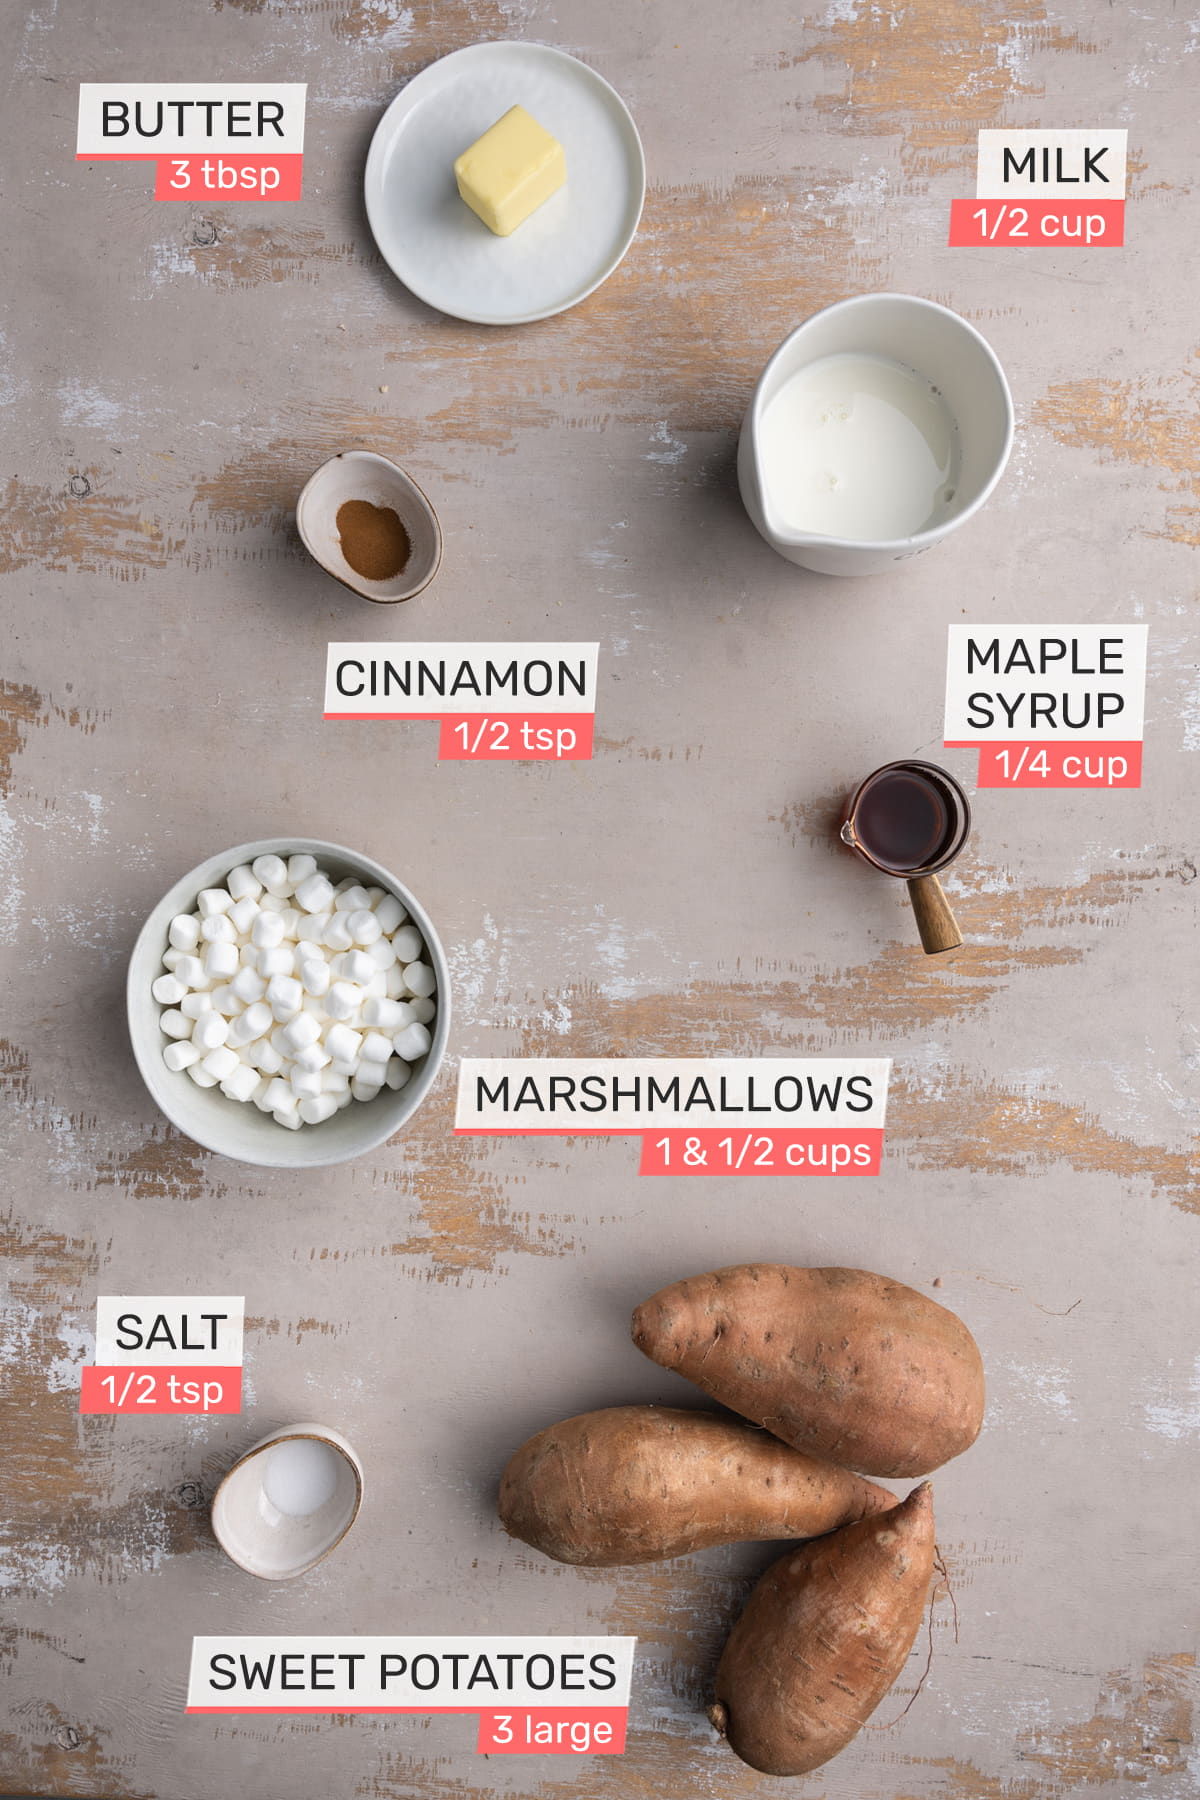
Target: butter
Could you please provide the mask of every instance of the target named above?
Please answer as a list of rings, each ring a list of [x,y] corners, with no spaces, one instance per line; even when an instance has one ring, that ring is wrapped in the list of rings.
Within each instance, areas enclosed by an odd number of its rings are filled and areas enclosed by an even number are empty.
[[[562,145],[519,105],[514,106],[455,160],[454,169],[459,192],[463,200],[496,235],[508,236],[566,182],[566,164]]]

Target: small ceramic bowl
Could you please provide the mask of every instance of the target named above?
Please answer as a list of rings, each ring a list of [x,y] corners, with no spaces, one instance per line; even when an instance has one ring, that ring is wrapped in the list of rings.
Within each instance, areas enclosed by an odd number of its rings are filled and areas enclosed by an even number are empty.
[[[333,577],[360,596],[376,603],[403,602],[421,592],[436,575],[442,555],[442,535],[436,512],[420,488],[400,466],[377,452],[347,449],[320,466],[306,484],[296,503],[297,530],[310,554]],[[387,580],[370,580],[356,571],[347,560],[336,520],[340,508],[348,501],[360,501],[395,512],[408,537],[411,552],[399,572]]]
[[[406,887],[389,871],[361,854],[324,841],[289,836],[243,844],[206,860],[174,884],[149,915],[131,954],[127,983],[127,1017],[136,1062],[150,1094],[174,1125],[203,1147],[242,1162],[276,1168],[314,1168],[347,1162],[387,1141],[408,1122],[431,1088],[445,1052],[450,1024],[449,966],[429,915]],[[282,856],[308,852],[335,882],[349,876],[394,893],[423,937],[437,984],[431,1047],[401,1090],[383,1089],[370,1101],[353,1103],[321,1123],[290,1132],[253,1105],[195,1085],[185,1071],[171,1072],[162,1061],[165,1038],[158,1023],[162,1009],[150,989],[160,973],[171,919],[178,913],[194,911],[200,890],[222,883],[233,868],[270,852]]]
[[[350,1445],[335,1429],[304,1422],[273,1432],[252,1446],[224,1477],[212,1501],[211,1518],[214,1533],[223,1550],[239,1567],[264,1580],[284,1580],[303,1574],[325,1558],[347,1534],[357,1517],[364,1491],[361,1463]]]

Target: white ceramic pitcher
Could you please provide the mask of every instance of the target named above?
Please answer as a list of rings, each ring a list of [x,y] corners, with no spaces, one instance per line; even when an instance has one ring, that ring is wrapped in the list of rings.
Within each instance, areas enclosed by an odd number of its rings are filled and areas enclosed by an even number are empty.
[[[883,572],[931,547],[974,515],[991,495],[1007,463],[1013,436],[1013,405],[1006,377],[991,347],[971,324],[940,304],[912,296],[887,293],[854,297],[823,309],[789,334],[764,368],[743,421],[738,449],[738,479],[743,502],[759,533],[786,559],[820,573],[855,576]],[[861,542],[795,530],[778,515],[763,468],[761,421],[767,405],[798,369],[841,352],[886,357],[919,373],[938,391],[958,425],[960,467],[952,510],[934,525],[909,537],[883,542]]]

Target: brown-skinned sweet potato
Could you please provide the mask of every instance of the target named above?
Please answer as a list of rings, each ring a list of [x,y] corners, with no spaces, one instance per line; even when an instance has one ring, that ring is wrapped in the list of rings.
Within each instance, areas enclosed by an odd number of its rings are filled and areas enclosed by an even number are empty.
[[[507,1531],[560,1562],[598,1567],[645,1563],[724,1543],[781,1538],[809,1538],[896,1503],[895,1496],[865,1480],[788,1447],[754,1427],[713,1414],[647,1405],[628,1405],[581,1414],[539,1432],[514,1453],[501,1478],[498,1511]]]
[[[790,1777],[816,1769],[845,1747],[879,1704],[901,1671],[921,1623],[933,1570],[934,1528],[931,1489],[925,1482],[892,1512],[868,1517],[789,1553],[762,1576],[729,1638],[718,1669],[710,1720],[743,1761],[765,1774]]]
[[[906,1478],[929,1473],[970,1446],[980,1430],[985,1405],[981,1356],[969,1331],[956,1315],[905,1285],[867,1271],[836,1268],[803,1269],[774,1264],[747,1264],[687,1279],[665,1288],[638,1307],[633,1316],[633,1339],[652,1360],[689,1378],[719,1402],[811,1456],[877,1477]]]

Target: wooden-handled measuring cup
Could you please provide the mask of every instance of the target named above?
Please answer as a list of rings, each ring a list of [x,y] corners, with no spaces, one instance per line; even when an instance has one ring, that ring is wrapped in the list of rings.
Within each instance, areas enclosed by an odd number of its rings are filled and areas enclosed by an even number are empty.
[[[848,799],[840,832],[841,840],[869,863],[886,874],[906,880],[924,951],[931,955],[959,947],[963,940],[937,875],[962,851],[970,831],[970,807],[964,791],[950,774],[936,765],[912,759],[886,764],[868,776]]]

